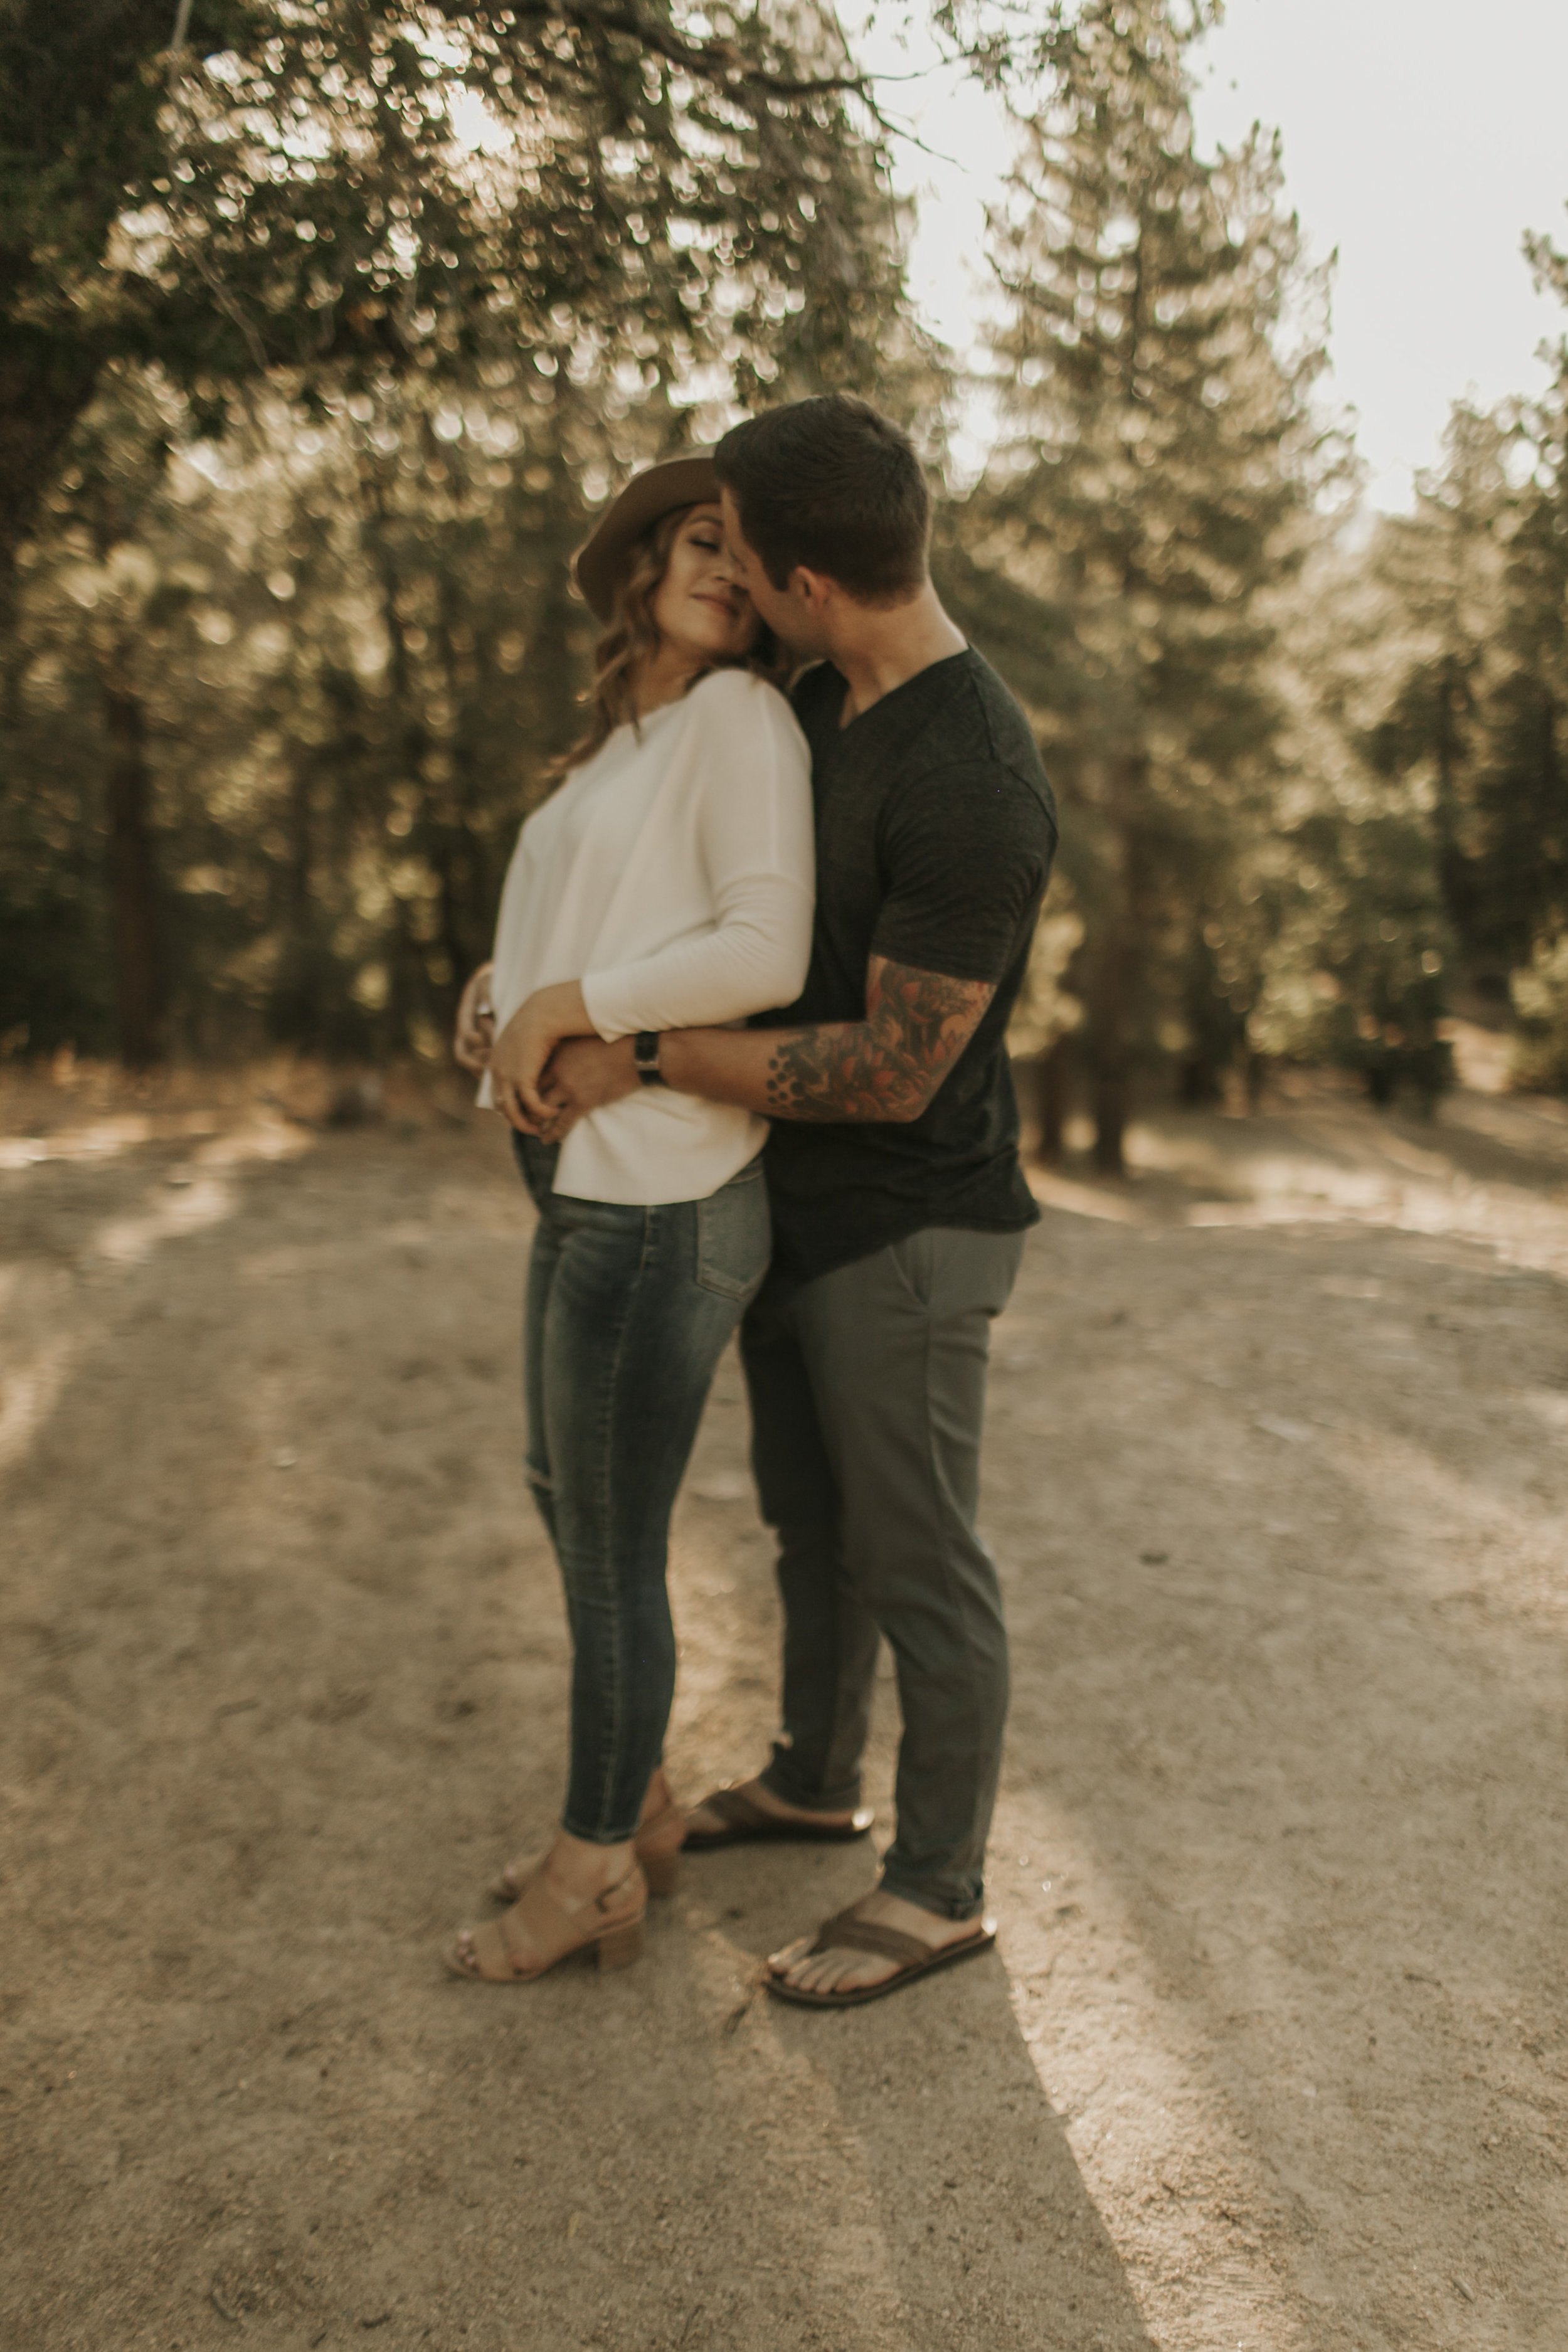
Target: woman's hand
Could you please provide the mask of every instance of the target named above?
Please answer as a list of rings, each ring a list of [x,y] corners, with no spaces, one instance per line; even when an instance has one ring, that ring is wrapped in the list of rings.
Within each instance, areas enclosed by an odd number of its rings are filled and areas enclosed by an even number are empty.
[[[464,989],[457,1013],[453,1050],[458,1066],[475,1075],[481,1075],[489,1065],[494,1033],[494,1018],[490,1004],[490,985],[493,964],[488,961],[477,969]]]
[[[594,1034],[579,982],[571,981],[536,991],[510,1018],[490,1048],[489,1066],[495,1106],[518,1132],[540,1136],[551,1127],[560,1108],[547,1102],[541,1092],[541,1078],[556,1045],[563,1038]]]

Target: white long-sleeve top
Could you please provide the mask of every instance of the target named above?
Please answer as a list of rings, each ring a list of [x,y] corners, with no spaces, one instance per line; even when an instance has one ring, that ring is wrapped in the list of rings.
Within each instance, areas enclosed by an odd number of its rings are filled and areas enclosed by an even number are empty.
[[[814,908],[815,868],[809,752],[784,697],[752,673],[725,668],[708,674],[685,698],[617,730],[523,825],[502,890],[491,989],[497,1033],[537,988],[581,980],[587,1013],[607,1041],[641,1031],[733,1024],[756,1012],[795,1002],[805,982]],[[569,1197],[647,1205],[709,1197],[755,1156],[768,1123],[746,1110],[651,1086],[583,1118],[563,1143],[554,1188]],[[488,1076],[479,1099],[490,1105]]]

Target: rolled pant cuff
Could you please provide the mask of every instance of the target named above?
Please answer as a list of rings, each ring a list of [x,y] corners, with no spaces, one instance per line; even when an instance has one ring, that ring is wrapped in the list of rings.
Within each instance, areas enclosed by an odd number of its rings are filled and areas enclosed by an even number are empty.
[[[930,1884],[904,1879],[884,1868],[879,1885],[882,1891],[892,1895],[940,1917],[959,1922],[979,1917],[984,1910],[984,1895],[947,1895],[931,1887]]]
[[[826,1812],[854,1811],[861,1802],[860,1780],[858,1777],[827,1792],[807,1789],[796,1782],[776,1757],[758,1777],[761,1784],[782,1801],[804,1811]]]

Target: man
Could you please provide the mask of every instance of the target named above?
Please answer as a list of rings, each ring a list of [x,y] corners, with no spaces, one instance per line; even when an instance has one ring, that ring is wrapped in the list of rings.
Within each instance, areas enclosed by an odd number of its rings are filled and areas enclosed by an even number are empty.
[[[892,1647],[903,1719],[897,1782],[897,1832],[874,1893],[770,1962],[769,1990],[808,2005],[847,2006],[991,1944],[982,1876],[1007,1700],[1006,1647],[994,1565],[974,1530],[989,1321],[1006,1303],[1036,1209],[1022,1175],[1005,1036],[1057,844],[1055,804],[1024,714],[943,611],[927,572],[930,497],[908,437],[863,402],[837,395],[797,403],[738,425],[716,450],[730,548],[759,614],[809,668],[793,697],[813,753],[818,869],[813,960],[801,1000],[751,1031],[686,1031],[636,1044],[572,1041],[551,1066],[563,1117],[576,1116],[655,1076],[681,1092],[754,1108],[774,1121],[765,1158],[775,1236],[773,1269],[742,1332],[761,1507],[777,1532],[784,1617],[783,1732],[765,1771],[694,1810],[688,1844],[863,1833],[859,1775],[880,1634]]]

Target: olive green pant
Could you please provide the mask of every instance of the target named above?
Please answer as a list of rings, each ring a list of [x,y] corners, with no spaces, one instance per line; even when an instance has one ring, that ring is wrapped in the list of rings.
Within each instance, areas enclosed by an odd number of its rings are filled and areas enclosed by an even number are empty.
[[[857,1805],[879,1648],[885,1636],[894,1657],[903,1726],[897,1769],[897,1835],[883,1862],[887,1888],[939,1915],[963,1920],[982,1909],[984,1853],[994,1801],[1008,1695],[1007,1649],[995,1565],[975,1530],[990,1320],[1006,1305],[1023,1253],[1023,1236],[933,1227],[801,1286],[771,1276],[742,1323],[742,1349],[752,1402],[753,1464],[764,1519],[777,1530],[784,1613],[783,1730],[763,1780],[783,1800],[811,1810],[838,1811]]]

